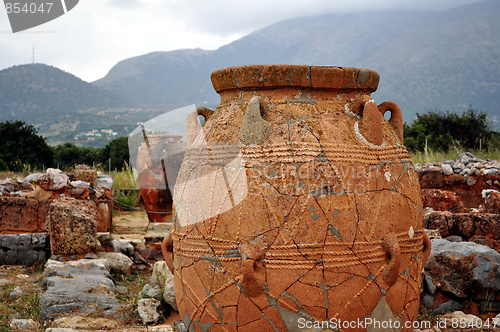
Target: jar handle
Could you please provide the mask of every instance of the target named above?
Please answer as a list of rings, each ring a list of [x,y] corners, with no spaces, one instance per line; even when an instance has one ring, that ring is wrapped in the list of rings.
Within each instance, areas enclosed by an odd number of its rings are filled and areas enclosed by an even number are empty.
[[[272,124],[262,118],[262,113],[268,111],[269,107],[262,98],[258,96],[253,96],[250,100],[246,109],[242,124],[239,131],[238,138],[241,143],[246,144],[260,144],[267,140],[272,132]]]
[[[173,274],[174,272],[173,259],[173,248],[172,233],[168,233],[165,237],[161,245],[161,247],[162,255],[167,265],[167,266],[172,273]]]
[[[391,116],[388,121],[395,131],[402,143],[403,143],[403,122],[402,113],[400,108],[395,102],[391,101],[386,101],[377,106],[383,117],[387,111],[391,111]]]
[[[204,123],[205,122],[211,117],[214,112],[214,111],[203,106],[196,106],[197,116],[202,115],[204,119]]]
[[[425,266],[426,263],[429,258],[431,253],[432,245],[431,241],[428,235],[424,229],[423,234],[423,251],[422,255],[423,265]]]
[[[203,116],[204,120],[204,124],[211,117],[214,111],[203,106],[196,106],[196,112],[193,112],[188,115],[186,123],[186,142],[187,148],[190,148],[200,131],[203,125],[198,122],[198,116]]]
[[[382,277],[384,282],[390,287],[395,284],[399,276],[399,273],[401,261],[401,252],[399,244],[397,239],[393,233],[388,233],[383,237],[382,242],[382,246],[390,256],[390,260],[388,264],[382,273]]]
[[[366,141],[365,143],[369,144],[373,144],[379,146],[383,144],[384,137],[383,136],[382,124],[379,110],[374,100],[367,96],[363,96],[359,101],[360,105],[362,119],[359,122],[359,131],[360,133]]]
[[[263,265],[260,261],[249,258],[242,260],[242,276],[241,283],[246,293],[250,297],[255,297],[263,293],[266,281],[265,273],[265,269]]]

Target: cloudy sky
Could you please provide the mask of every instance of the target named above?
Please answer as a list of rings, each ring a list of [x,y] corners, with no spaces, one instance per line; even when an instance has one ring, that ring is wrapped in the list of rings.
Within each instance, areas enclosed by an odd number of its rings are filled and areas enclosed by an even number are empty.
[[[477,0],[313,0],[132,0],[80,0],[76,6],[66,14],[50,22],[22,32],[12,33],[5,8],[0,8],[0,70],[16,65],[33,62],[33,48],[35,62],[45,63],[62,69],[90,82],[105,76],[114,64],[123,59],[155,51],[167,51],[184,48],[216,49],[258,29],[289,18],[328,13],[342,13],[372,10],[395,10],[404,9],[441,11]],[[42,0],[32,0],[38,3]],[[55,2],[61,0],[49,0]]]

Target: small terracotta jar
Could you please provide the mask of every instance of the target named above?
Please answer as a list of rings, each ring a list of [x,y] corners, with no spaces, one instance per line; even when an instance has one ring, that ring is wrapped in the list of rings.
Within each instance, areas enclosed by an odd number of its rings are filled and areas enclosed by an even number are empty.
[[[391,323],[395,330],[411,331],[411,324],[417,317],[421,288],[421,272],[430,252],[430,243],[423,229],[423,214],[419,182],[410,157],[403,144],[403,127],[401,111],[395,103],[387,102],[377,105],[370,95],[378,87],[379,73],[365,69],[295,65],[253,65],[227,68],[212,73],[212,84],[222,100],[215,111],[201,108],[187,119],[187,150],[175,185],[174,202],[174,229],[163,245],[163,253],[174,274],[176,297],[180,314],[187,327],[199,331],[295,331],[319,322],[326,328],[354,331],[377,330],[371,323]],[[206,119],[202,126],[195,121],[199,114]],[[385,112],[390,112],[389,121],[384,118]]]

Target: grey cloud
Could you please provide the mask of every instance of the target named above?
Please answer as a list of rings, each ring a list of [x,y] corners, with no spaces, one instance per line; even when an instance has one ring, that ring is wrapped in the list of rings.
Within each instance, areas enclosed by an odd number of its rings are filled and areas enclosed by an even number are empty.
[[[110,6],[117,7],[134,7],[140,5],[140,0],[108,0],[107,2]]]
[[[334,0],[323,0],[295,1],[276,0],[271,2],[266,0],[235,1],[231,0],[192,0],[179,2],[172,4],[165,4],[165,10],[172,12],[181,17],[192,18],[188,24],[202,30],[219,34],[238,33],[247,33],[283,20],[303,16],[309,16],[330,13],[345,13],[367,11],[390,10],[407,10],[442,11],[465,4],[475,2],[479,0],[423,0],[419,1],[383,0],[379,1],[365,0],[344,1]]]

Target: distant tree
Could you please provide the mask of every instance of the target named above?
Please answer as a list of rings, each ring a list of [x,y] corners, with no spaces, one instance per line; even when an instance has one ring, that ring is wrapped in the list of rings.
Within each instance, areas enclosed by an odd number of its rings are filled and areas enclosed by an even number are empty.
[[[446,113],[438,111],[429,111],[423,114],[417,114],[417,119],[410,125],[404,123],[404,136],[405,146],[410,150],[417,150],[422,151],[426,145],[430,148],[443,151],[447,150],[455,144],[459,145],[465,149],[479,149],[480,139],[484,145],[493,137],[494,133],[489,127],[487,121],[487,114],[483,112],[478,112],[471,107],[461,114],[448,111]]]
[[[59,168],[63,168],[67,166],[71,166],[75,164],[75,161],[78,157],[79,152],[77,147],[71,143],[67,142],[66,143],[58,145],[54,148],[54,152],[55,162]]]
[[[115,169],[120,170],[125,167],[125,162],[128,163],[130,158],[128,144],[128,136],[124,136],[111,140],[103,149],[101,155],[101,161],[104,165],[108,165],[110,158],[111,160],[111,169],[113,170]]]
[[[14,121],[0,122],[0,156],[7,166],[9,170],[16,171],[21,171],[27,167],[34,169],[41,169],[53,165],[53,150],[46,142],[45,138],[37,134],[37,131],[34,126],[30,125],[23,121]]]
[[[77,146],[69,142],[67,142],[54,147],[54,155],[55,163],[58,167],[62,169],[66,167],[72,167],[79,164],[85,164],[91,166],[95,164],[95,162],[99,162],[102,149],[98,148],[85,147]]]

